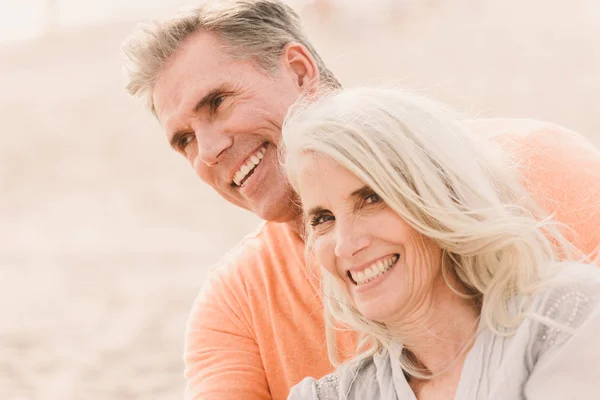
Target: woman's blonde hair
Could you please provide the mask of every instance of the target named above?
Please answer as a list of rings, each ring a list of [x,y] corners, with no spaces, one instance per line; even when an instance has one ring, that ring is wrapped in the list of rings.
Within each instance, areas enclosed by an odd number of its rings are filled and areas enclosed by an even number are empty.
[[[545,267],[556,260],[558,252],[571,254],[572,248],[563,237],[558,226],[533,203],[519,182],[514,166],[497,145],[471,131],[454,112],[435,102],[405,90],[394,88],[360,88],[342,91],[332,91],[300,100],[290,111],[283,128],[284,153],[282,162],[292,186],[297,189],[295,170],[296,158],[303,153],[311,153],[332,160],[347,169],[368,185],[403,219],[424,237],[434,241],[442,251],[442,275],[452,289],[480,306],[482,323],[498,334],[512,334],[527,311],[526,299],[540,289],[549,278],[545,273]],[[392,341],[384,324],[365,319],[348,301],[343,290],[330,275],[324,272],[322,282],[330,359],[335,365],[339,364],[335,330],[341,325],[362,333],[359,358],[371,355]],[[405,371],[414,376],[428,378],[427,371],[422,370],[407,351],[401,361]],[[513,299],[522,299],[516,316],[510,309]],[[307,230],[307,252],[311,252],[311,236]],[[455,287],[451,284],[452,279],[460,284]]]

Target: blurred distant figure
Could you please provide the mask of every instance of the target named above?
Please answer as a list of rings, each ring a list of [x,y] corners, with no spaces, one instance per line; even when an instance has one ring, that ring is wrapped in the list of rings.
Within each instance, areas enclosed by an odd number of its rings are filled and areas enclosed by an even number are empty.
[[[352,32],[359,32],[363,29],[383,24],[396,22],[400,19],[407,16],[410,11],[420,4],[415,0],[381,0],[371,1],[325,0],[304,0],[300,8],[308,15],[314,14],[323,22],[331,22],[335,19],[337,23],[336,28],[340,26],[349,28]]]
[[[316,9],[318,13],[324,16],[328,16],[332,13],[333,9],[332,1],[330,0],[313,0]]]
[[[44,7],[44,11],[43,22],[44,28],[43,30],[44,34],[50,33],[56,29],[57,25],[57,21],[60,7],[58,0],[45,0]]]

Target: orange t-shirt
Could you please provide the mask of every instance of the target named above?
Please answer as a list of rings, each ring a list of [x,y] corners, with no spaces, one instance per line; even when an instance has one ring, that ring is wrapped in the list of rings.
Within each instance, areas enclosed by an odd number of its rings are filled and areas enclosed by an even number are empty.
[[[265,223],[259,233],[247,237],[210,272],[208,279],[191,312],[186,335],[185,361],[186,399],[286,399],[290,388],[306,376],[318,378],[334,370],[329,362],[325,343],[324,324],[318,277],[306,268],[303,258],[303,243],[287,224]],[[502,147],[518,160],[524,183],[536,201],[547,210],[556,213],[555,218],[573,228],[577,235],[569,238],[588,254],[600,244],[600,153],[579,135],[557,126],[524,120],[474,120],[469,123],[482,134],[495,136]],[[355,334],[340,332],[339,343],[341,354],[351,355],[355,346]]]

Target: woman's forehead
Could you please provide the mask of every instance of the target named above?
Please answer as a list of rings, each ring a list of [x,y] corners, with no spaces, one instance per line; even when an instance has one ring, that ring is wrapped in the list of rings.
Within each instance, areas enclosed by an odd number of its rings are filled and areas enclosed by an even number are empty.
[[[353,193],[366,185],[356,176],[338,163],[328,158],[313,153],[302,155],[297,159],[296,174],[296,178],[298,185],[298,191],[303,204],[305,211],[309,208],[318,206],[323,207],[337,203],[351,201]]]

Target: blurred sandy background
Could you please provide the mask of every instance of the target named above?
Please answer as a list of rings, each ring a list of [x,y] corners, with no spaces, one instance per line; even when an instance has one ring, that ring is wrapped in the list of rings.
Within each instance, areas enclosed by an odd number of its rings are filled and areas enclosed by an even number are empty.
[[[120,44],[136,20],[178,8],[183,1],[34,1],[6,0],[0,3],[0,186],[0,400],[47,399],[180,399],[183,387],[181,354],[186,316],[209,266],[257,224],[257,219],[223,202],[197,179],[184,161],[170,150],[156,122],[122,90]],[[474,115],[528,117],[550,120],[579,131],[600,145],[600,3],[596,0],[428,0],[332,1],[330,6],[289,0],[302,12],[311,37],[332,69],[346,85],[395,81],[419,89]]]

